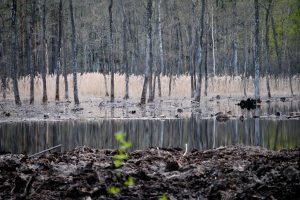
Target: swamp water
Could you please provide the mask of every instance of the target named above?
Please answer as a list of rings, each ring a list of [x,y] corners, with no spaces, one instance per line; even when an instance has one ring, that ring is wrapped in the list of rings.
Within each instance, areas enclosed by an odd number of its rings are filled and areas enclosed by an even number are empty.
[[[292,148],[300,146],[300,120],[290,119],[278,119],[248,118],[241,122],[238,118],[231,119],[226,122],[219,122],[213,118],[205,119],[193,114],[190,118],[174,119],[106,119],[95,121],[82,121],[28,122],[6,122],[0,123],[0,151],[16,153],[25,153],[32,154],[57,145],[62,144],[61,151],[69,150],[77,146],[85,145],[94,148],[117,148],[118,144],[114,137],[114,133],[119,132],[126,133],[128,139],[133,145],[131,150],[142,149],[146,149],[150,147],[162,147],[166,148],[179,147],[183,149],[187,143],[189,150],[195,149],[204,150],[226,145],[242,144],[247,145],[257,145],[276,150],[284,148]]]

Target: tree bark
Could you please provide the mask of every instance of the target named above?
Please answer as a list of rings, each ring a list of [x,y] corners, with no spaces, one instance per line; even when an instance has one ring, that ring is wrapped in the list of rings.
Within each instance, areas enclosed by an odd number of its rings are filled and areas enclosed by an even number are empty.
[[[113,38],[112,29],[113,21],[112,14],[113,0],[110,0],[109,9],[108,7],[109,13],[109,24],[110,38],[109,36],[110,42],[110,59],[111,75],[111,91],[110,98],[112,103],[114,100],[114,67],[113,50]]]
[[[152,7],[152,0],[148,0],[147,7],[146,28],[147,32],[146,45],[146,58],[145,63],[145,75],[143,87],[140,104],[143,105],[144,105],[146,101],[146,97],[148,84],[151,84],[151,82],[149,82],[150,78],[152,75],[150,72],[150,67],[152,64],[151,57],[152,59],[152,48],[151,39],[152,29],[151,25]],[[151,101],[150,96],[151,90],[150,92],[149,90],[149,98]],[[150,90],[150,87],[149,88]],[[152,90],[152,87],[151,88]]]
[[[56,75],[56,89],[55,100],[58,101],[60,100],[59,89],[59,79],[61,67],[61,52],[62,34],[62,0],[60,0],[59,5],[59,22],[58,20],[59,26],[58,42],[57,57]]]
[[[29,45],[28,54],[28,61],[30,69],[30,104],[33,104],[34,102],[34,80],[35,76],[36,60],[36,36],[35,27],[36,23],[35,16],[36,4],[36,0],[32,0],[31,3],[31,22],[29,36],[31,40],[30,39],[29,44],[31,41],[31,45]],[[33,61],[33,63],[31,63],[31,58]],[[32,51],[32,55],[31,54]],[[32,58],[30,57],[32,56]]]
[[[245,98],[247,95],[247,70],[248,56],[248,52],[247,31],[246,27],[245,26],[247,25],[244,25],[244,66],[243,81],[243,90]]]
[[[265,60],[266,70],[266,82],[267,88],[268,98],[271,98],[270,85],[269,81],[270,69],[270,56],[269,39],[269,17],[271,12],[272,0],[269,0],[268,2],[268,6],[266,10],[265,27],[266,28],[265,35],[266,54]]]
[[[72,46],[72,50],[73,64],[72,62],[73,68],[73,81],[74,99],[75,105],[79,105],[78,91],[77,78],[77,49],[76,51],[77,46],[76,42],[76,38],[75,31],[76,33],[75,26],[73,11],[73,7],[72,0],[69,0],[70,15],[71,19],[72,35],[72,42],[71,40]]]
[[[67,64],[67,57],[68,53],[67,42],[66,37],[64,32],[63,34],[63,61],[64,59],[63,66],[63,72],[64,82],[65,96],[65,100],[68,100],[69,98],[69,91],[68,80],[67,75],[68,77]]]
[[[18,86],[17,75],[17,62],[16,58],[17,52],[17,20],[16,16],[17,8],[17,4],[16,0],[12,0],[11,18],[12,34],[11,42],[12,42],[11,61],[12,63],[11,74],[13,82],[14,96],[16,105],[21,105],[21,103]]]
[[[161,97],[161,86],[160,75],[164,70],[164,57],[163,46],[162,33],[161,18],[161,14],[160,10],[161,6],[161,0],[158,0],[158,6],[157,10],[158,14],[158,35],[159,47],[160,65],[160,69],[159,67],[157,71],[158,89],[158,96]]]
[[[208,65],[207,67],[208,63],[207,64],[208,56],[208,36],[206,33],[206,38],[205,49],[204,62],[205,78],[205,86],[204,95],[207,96],[208,92],[207,94],[208,90]]]
[[[3,99],[6,99],[7,82],[7,76],[6,61],[5,63],[4,59],[6,55],[5,48],[5,42],[2,37],[0,33],[0,45],[1,43],[0,48],[0,59],[1,63],[0,61],[1,69],[0,67],[1,71],[1,83],[2,93]]]
[[[124,99],[128,99],[129,97],[129,69],[128,60],[128,56],[127,51],[128,53],[127,37],[127,33],[128,25],[127,18],[123,1],[120,1],[122,10],[123,18],[123,52],[123,61],[125,65],[125,94]]]
[[[260,80],[259,81],[260,75],[260,41],[259,37],[260,33],[259,32],[259,5],[258,0],[254,0],[255,14],[255,54],[254,58],[255,58],[254,62],[255,70],[255,78],[254,82],[255,88],[255,99],[258,100],[260,99],[260,88],[259,84]]]
[[[236,4],[237,4],[236,0],[233,0],[232,3],[233,3],[232,7],[233,11],[233,33],[234,31],[233,35],[234,39],[233,37],[233,44],[232,42],[233,48],[233,63],[232,63],[234,71],[234,75],[237,76],[238,74],[238,54],[237,47],[238,49],[237,38],[237,27],[236,29],[237,23],[236,24],[237,14],[237,8]]]
[[[216,72],[216,68],[215,53],[215,47],[214,32],[214,18],[213,11],[213,7],[212,5],[212,10],[211,25],[211,30],[212,44],[212,48],[213,64],[213,76],[215,76]]]
[[[197,91],[196,95],[195,100],[196,101],[200,103],[201,95],[202,76],[202,66],[203,60],[202,56],[203,40],[204,26],[204,22],[205,6],[205,0],[202,0],[202,9],[200,23],[200,28],[201,28],[200,32],[199,43],[197,51],[197,61],[196,66],[198,66],[198,78]]]
[[[46,54],[47,49],[46,30],[46,1],[44,0],[42,0],[41,13],[41,17],[42,25],[41,23],[42,29],[42,65],[41,70],[42,74],[43,92],[42,102],[45,103],[47,103],[48,98],[47,95],[47,85],[46,80],[47,60],[48,58]]]
[[[153,102],[154,98],[153,89],[153,59],[152,42],[152,22],[151,24],[152,18],[152,0],[148,0],[147,11],[147,29],[149,41],[150,41],[148,45],[149,45],[149,82],[149,95],[148,102]]]

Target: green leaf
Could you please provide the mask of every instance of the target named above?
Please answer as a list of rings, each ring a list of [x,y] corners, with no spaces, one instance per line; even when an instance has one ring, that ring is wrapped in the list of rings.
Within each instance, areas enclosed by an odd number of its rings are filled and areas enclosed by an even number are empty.
[[[114,160],[114,164],[116,168],[118,168],[122,166],[123,165],[123,161],[121,160]]]
[[[164,194],[158,199],[161,200],[168,200],[168,198],[166,194]]]
[[[121,142],[125,141],[125,134],[123,133],[116,133],[115,135],[115,139],[120,142],[123,143]]]
[[[134,178],[130,176],[128,178],[124,183],[125,186],[129,187],[134,186]]]
[[[120,160],[124,160],[128,159],[128,156],[127,155],[122,153],[123,154],[118,154],[114,155],[114,159]]]
[[[108,188],[108,193],[111,194],[115,195],[119,193],[120,193],[121,190],[118,188],[114,186],[112,186]]]

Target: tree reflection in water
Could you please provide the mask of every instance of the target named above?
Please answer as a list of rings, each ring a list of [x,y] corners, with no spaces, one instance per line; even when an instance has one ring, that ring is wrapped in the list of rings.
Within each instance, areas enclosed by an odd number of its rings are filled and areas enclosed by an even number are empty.
[[[94,121],[72,121],[50,122],[29,122],[7,123],[0,123],[0,151],[8,151],[14,153],[26,152],[31,154],[62,143],[62,150],[68,150],[78,146],[84,145],[96,148],[118,148],[117,143],[114,139],[114,133],[121,131],[127,134],[127,140],[131,141],[133,146],[130,150],[143,149],[151,147],[162,147],[166,148],[179,147],[184,149],[187,142],[189,150],[196,149],[204,150],[221,146],[238,144],[251,145],[257,145],[276,150],[284,148],[290,148],[300,146],[299,120],[277,120],[254,118],[247,118],[243,122],[237,119],[232,119],[223,123],[217,122],[215,118],[209,119],[204,119],[199,116],[192,114],[190,118],[176,119],[117,119]]]

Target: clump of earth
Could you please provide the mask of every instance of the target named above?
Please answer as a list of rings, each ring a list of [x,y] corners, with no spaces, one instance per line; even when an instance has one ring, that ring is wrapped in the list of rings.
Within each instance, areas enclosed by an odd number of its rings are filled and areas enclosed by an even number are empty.
[[[92,149],[88,147],[78,147],[71,151],[47,153],[39,156],[29,157],[27,155],[2,153],[0,157],[0,199],[125,199],[158,199],[163,196],[169,199],[296,199],[300,197],[300,176],[299,149],[272,151],[260,147],[238,146],[231,146],[203,151],[193,150],[189,153],[179,148],[167,149],[151,148],[147,150],[139,150],[128,153],[128,158],[119,169],[114,166],[114,157],[118,150],[106,150]],[[123,183],[130,177],[135,181],[131,186],[127,186]],[[113,194],[107,190],[112,187],[116,187],[119,191]]]

